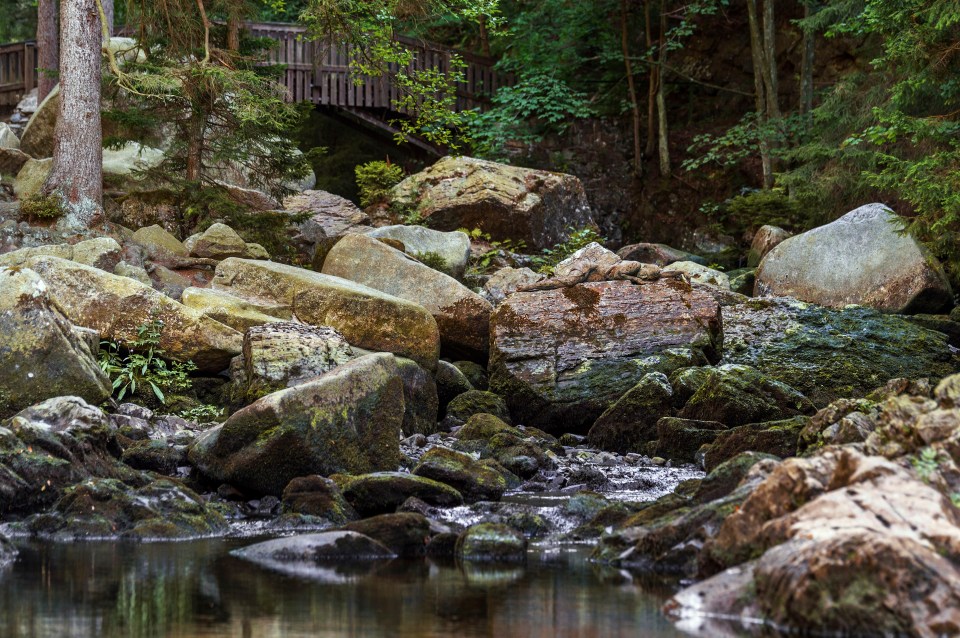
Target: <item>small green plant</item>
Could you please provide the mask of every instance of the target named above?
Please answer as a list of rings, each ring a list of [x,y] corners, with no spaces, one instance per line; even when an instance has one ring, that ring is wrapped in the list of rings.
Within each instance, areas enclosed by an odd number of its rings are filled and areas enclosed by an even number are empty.
[[[388,161],[373,161],[358,165],[355,169],[356,180],[360,193],[360,203],[363,208],[383,201],[389,189],[401,181],[404,176],[403,168]]]
[[[794,230],[804,228],[807,222],[803,217],[803,212],[797,201],[789,198],[779,189],[759,190],[735,197],[726,203],[726,216],[743,228],[757,228],[764,225],[772,225]]]
[[[549,275],[559,263],[577,251],[594,242],[602,244],[605,240],[593,227],[578,228],[570,227],[568,239],[548,249],[543,249],[542,254],[532,258],[532,262],[538,272]]]
[[[61,202],[58,197],[52,195],[48,196],[35,195],[21,202],[20,210],[23,215],[25,215],[30,222],[37,221],[52,221],[61,218],[64,214],[64,210]]]
[[[210,404],[203,404],[180,412],[179,416],[187,420],[197,423],[204,423],[220,419],[223,415],[223,409]]]
[[[509,254],[522,252],[527,248],[524,240],[514,240],[510,239],[500,240],[493,240],[490,234],[485,232],[478,228],[470,229],[460,228],[459,231],[467,234],[472,241],[484,242],[490,245],[489,249],[471,258],[468,268],[468,275],[474,275],[486,273],[498,258],[506,258]]]
[[[919,456],[911,457],[911,462],[915,470],[922,480],[928,482],[935,473],[939,470],[940,464],[938,451],[930,447],[926,447],[920,451]]]
[[[118,400],[122,400],[127,394],[133,395],[138,389],[151,390],[162,405],[166,402],[164,391],[186,390],[192,386],[188,374],[197,368],[192,362],[173,362],[169,364],[162,356],[164,352],[159,346],[163,325],[162,321],[155,317],[138,327],[136,339],[124,344],[111,341],[101,341],[98,359],[100,367],[112,379],[112,386]]]
[[[422,263],[437,271],[446,272],[449,270],[449,265],[446,259],[439,253],[431,251],[416,253],[412,255]]]

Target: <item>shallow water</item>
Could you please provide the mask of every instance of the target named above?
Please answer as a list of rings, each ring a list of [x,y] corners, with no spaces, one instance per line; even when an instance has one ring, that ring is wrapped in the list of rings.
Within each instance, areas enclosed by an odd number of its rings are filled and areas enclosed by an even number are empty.
[[[533,548],[525,566],[490,567],[423,560],[396,560],[371,566],[356,566],[327,570],[310,580],[277,575],[230,556],[228,550],[254,542],[220,539],[171,544],[88,543],[66,544],[20,542],[21,553],[15,563],[0,573],[0,635],[5,637],[74,636],[82,637],[359,636],[431,637],[448,636],[544,637],[548,636],[595,637],[640,636],[662,638],[680,635],[658,611],[670,590],[617,570],[588,563],[589,547]]]

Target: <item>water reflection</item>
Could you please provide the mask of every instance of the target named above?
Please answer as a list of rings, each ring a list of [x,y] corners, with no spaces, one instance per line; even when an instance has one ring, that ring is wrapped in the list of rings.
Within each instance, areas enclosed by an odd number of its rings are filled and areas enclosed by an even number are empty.
[[[18,561],[0,575],[0,635],[20,637],[51,636],[143,637],[282,636],[510,637],[569,636],[596,637],[637,636],[680,636],[658,612],[669,591],[641,583],[629,575],[587,563],[585,550],[532,553],[526,567],[468,565],[422,560],[392,561],[335,583],[291,577],[273,573],[228,555],[229,550],[247,542],[213,540],[192,543],[143,545],[112,543],[61,545],[23,543]]]

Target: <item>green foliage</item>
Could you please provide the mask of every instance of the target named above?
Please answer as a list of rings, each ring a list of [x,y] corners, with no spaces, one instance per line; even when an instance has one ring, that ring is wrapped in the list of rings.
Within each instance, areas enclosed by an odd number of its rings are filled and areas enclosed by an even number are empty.
[[[725,210],[727,217],[732,219],[739,229],[754,229],[767,224],[791,230],[804,229],[807,223],[803,215],[803,210],[796,201],[789,198],[779,189],[772,190],[760,190],[735,197],[726,203]]]
[[[596,242],[601,244],[607,241],[593,227],[575,228],[571,226],[568,230],[568,239],[548,249],[544,249],[541,254],[532,258],[533,264],[540,273],[550,275],[557,264],[591,243]]]
[[[31,221],[39,221],[44,222],[56,220],[62,217],[65,212],[60,198],[54,195],[47,196],[35,195],[21,202],[20,207],[21,214]]]
[[[415,253],[413,256],[422,263],[437,271],[445,272],[448,270],[449,266],[446,259],[441,254],[432,251]]]
[[[388,161],[376,160],[355,167],[356,182],[360,192],[360,203],[362,207],[366,207],[383,202],[388,191],[403,179],[404,175],[403,169],[399,166]]]
[[[189,389],[192,385],[188,375],[197,367],[191,362],[167,362],[163,357],[164,352],[159,346],[163,324],[161,320],[155,318],[138,327],[138,334],[135,339],[125,344],[108,341],[102,341],[98,356],[99,367],[110,377],[117,400],[121,400],[128,394],[133,395],[138,391],[151,391],[162,404],[166,402],[165,392]]]
[[[219,420],[223,417],[224,411],[222,408],[209,404],[201,404],[201,405],[179,412],[180,417],[196,423],[205,423]]]
[[[470,229],[460,228],[459,231],[467,234],[473,242],[481,242],[489,245],[488,249],[476,255],[472,255],[467,268],[467,277],[469,278],[486,273],[499,262],[513,262],[512,254],[523,252],[527,247],[523,240],[516,241],[507,239],[501,241],[493,240],[490,234],[485,232],[478,228]]]
[[[939,454],[934,448],[926,447],[921,450],[919,456],[914,456],[910,458],[912,464],[915,470],[922,480],[929,482],[933,476],[937,473],[940,468],[940,461]]]

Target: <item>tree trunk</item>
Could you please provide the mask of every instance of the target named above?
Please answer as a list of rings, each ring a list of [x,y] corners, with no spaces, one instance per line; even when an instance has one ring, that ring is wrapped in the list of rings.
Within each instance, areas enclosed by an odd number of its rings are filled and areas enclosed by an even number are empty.
[[[487,27],[486,16],[480,16],[478,23],[479,27],[481,50],[484,56],[491,57],[491,52],[489,33]]]
[[[39,76],[38,81],[38,103],[43,101],[59,80],[54,75],[59,68],[59,37],[57,19],[57,0],[39,0],[38,5],[37,39]]]
[[[658,130],[659,163],[661,176],[669,176],[671,172],[668,142],[668,124],[665,97],[665,69],[667,49],[667,44],[666,40],[667,22],[666,14],[664,10],[663,2],[660,4],[660,41],[658,65],[658,88],[657,92]]]
[[[765,77],[767,68],[757,12],[757,0],[747,0],[748,18],[751,43],[751,52],[754,76],[755,96],[755,104],[759,126],[763,129],[767,121],[767,106]],[[763,187],[769,190],[773,185],[773,168],[768,146],[763,137],[763,133],[761,129],[760,150],[763,178]]]
[[[186,172],[185,176],[188,181],[195,182],[199,182],[202,176],[204,145],[206,114],[199,109],[194,108],[189,127]]]
[[[114,0],[101,0],[101,2],[106,20],[107,29],[111,37],[114,35]]]
[[[813,71],[815,56],[815,35],[813,31],[805,28],[803,37],[801,71],[800,78],[800,113],[804,115],[810,114],[813,109],[814,92]],[[812,16],[814,12],[809,1],[804,6],[804,19]]]
[[[628,40],[628,23],[627,0],[621,0],[620,4],[621,20],[621,45],[627,78],[628,92],[633,118],[634,173],[638,177],[642,175],[641,128],[641,116],[630,56]]]
[[[648,63],[649,75],[647,114],[647,140],[645,152],[646,157],[652,156],[655,149],[656,98],[659,78],[658,69],[653,60],[653,45],[650,9],[651,1],[647,0],[644,5],[646,46],[649,53]]]
[[[776,54],[776,30],[773,0],[764,0],[763,5],[764,38],[763,39],[767,78],[767,111],[770,119],[780,118],[777,59]]]
[[[58,196],[66,213],[59,223],[63,229],[77,230],[88,228],[99,220],[102,213],[102,134],[100,113],[102,28],[96,0],[67,0],[61,6],[60,29],[63,44],[60,65],[60,95],[58,117],[55,129],[52,171],[43,186],[41,193]]]
[[[242,16],[240,12],[240,8],[235,4],[231,4],[228,15],[227,26],[227,49],[232,52],[239,52],[240,46],[240,31],[242,23]]]

